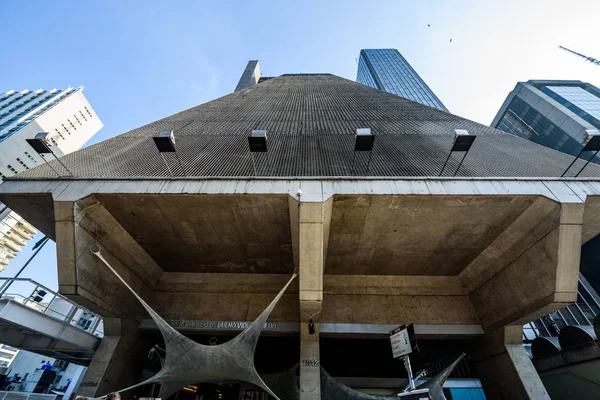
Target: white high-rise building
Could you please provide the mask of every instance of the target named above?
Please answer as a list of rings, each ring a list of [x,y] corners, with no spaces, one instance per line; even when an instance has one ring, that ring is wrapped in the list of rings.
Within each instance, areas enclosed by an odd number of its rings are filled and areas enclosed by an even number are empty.
[[[34,138],[39,132],[49,132],[48,145],[57,158],[79,149],[104,126],[83,94],[83,87],[62,89],[26,91],[17,92],[13,90],[0,94],[0,182],[5,178],[44,163],[44,158],[34,151],[25,139]],[[0,272],[30,239],[36,230],[18,215],[0,203]],[[44,155],[50,162],[53,158],[53,154]]]

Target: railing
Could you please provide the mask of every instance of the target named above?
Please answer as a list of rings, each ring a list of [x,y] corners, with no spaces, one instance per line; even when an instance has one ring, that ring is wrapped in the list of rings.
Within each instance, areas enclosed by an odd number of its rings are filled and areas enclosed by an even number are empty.
[[[43,285],[31,279],[25,278],[0,278],[0,300],[4,299],[17,302],[35,310],[39,312],[101,338],[104,336],[102,318],[96,314]],[[9,290],[12,284],[17,282],[27,284],[32,289],[30,296],[25,296],[19,293],[10,293]],[[19,290],[26,293],[29,290]]]
[[[596,315],[600,314],[600,298],[593,289],[584,277],[580,275],[578,287],[578,291],[577,302],[573,303],[542,318],[524,325],[523,340],[526,344],[538,337],[557,337],[561,329],[568,325],[585,326],[593,326],[593,321]]]
[[[33,393],[22,392],[10,391],[0,391],[0,400],[55,400],[57,396],[56,395]]]

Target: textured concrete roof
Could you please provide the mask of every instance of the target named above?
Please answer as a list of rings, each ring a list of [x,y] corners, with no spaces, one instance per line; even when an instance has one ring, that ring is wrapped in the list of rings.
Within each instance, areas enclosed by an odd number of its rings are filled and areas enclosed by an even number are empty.
[[[439,176],[452,144],[454,129],[465,129],[478,137],[456,176],[481,177],[555,177],[561,175],[573,158],[567,155],[468,120],[330,74],[307,74],[303,75],[284,75],[162,119],[100,143],[70,154],[61,159],[75,177],[171,177],[151,138],[163,130],[174,130],[178,158],[172,153],[164,153],[173,176],[230,177],[255,176],[275,176]],[[254,168],[247,138],[252,129],[265,129],[268,136],[268,153],[254,153]],[[370,127],[376,136],[373,152],[354,152],[355,129]],[[45,164],[20,174],[15,178],[56,177],[56,173]],[[454,153],[442,175],[453,175],[464,153]],[[600,176],[600,167],[590,164],[580,176]],[[571,176],[584,165],[579,160],[566,176]],[[54,161],[53,167],[63,175],[68,173]]]

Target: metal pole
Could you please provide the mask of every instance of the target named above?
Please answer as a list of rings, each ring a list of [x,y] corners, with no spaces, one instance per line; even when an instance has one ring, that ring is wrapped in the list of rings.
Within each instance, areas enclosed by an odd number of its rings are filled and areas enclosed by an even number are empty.
[[[580,170],[577,174],[574,175],[574,177],[577,177],[586,167],[591,161],[594,157],[596,157],[598,153],[600,150],[599,150],[595,152],[593,156],[590,157],[590,158]]]
[[[20,275],[33,259],[39,252],[48,241],[50,239],[46,236],[37,243],[41,243],[41,244],[34,253],[30,257],[27,261],[15,275],[13,278],[18,278]],[[0,289],[0,297],[6,292],[11,285],[12,285],[13,281],[12,280],[4,283]]]
[[[458,166],[453,175],[454,176],[456,176],[463,162],[466,157],[466,156],[468,153],[468,151],[466,151]]]
[[[365,177],[369,171],[370,163],[372,155],[373,150],[372,149],[369,153],[369,156],[367,166],[365,173]]]
[[[45,162],[57,175],[58,176],[60,177],[60,175],[51,165],[45,158],[45,157],[41,156],[43,155],[41,153],[40,156]]]
[[[171,176],[174,176],[164,156],[162,152],[160,152],[160,154]]]
[[[448,161],[452,154],[452,151],[449,152],[451,153],[449,153],[447,158],[440,172],[440,176],[442,176],[442,174]]]
[[[408,355],[407,354],[404,358],[404,363],[408,376],[410,386],[411,390],[414,390],[416,388],[415,385],[411,367],[410,360]]]
[[[48,148],[51,153],[62,167],[69,173],[69,175],[73,176],[72,172],[60,161],[59,156],[58,158],[48,146]]]
[[[580,157],[584,150],[583,151],[583,147],[582,149],[578,155],[571,163],[563,173],[561,176],[563,178],[566,173],[571,167]]]
[[[252,162],[254,173],[255,178],[257,175],[256,167],[253,155],[253,152],[250,152],[252,161]]]
[[[181,162],[177,152],[175,152],[175,155],[177,160],[179,164],[181,169],[182,169],[184,176],[187,176],[187,173]]]

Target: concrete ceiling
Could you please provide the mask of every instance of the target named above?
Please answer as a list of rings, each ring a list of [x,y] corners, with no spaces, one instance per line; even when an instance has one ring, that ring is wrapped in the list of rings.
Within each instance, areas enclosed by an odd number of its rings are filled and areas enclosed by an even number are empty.
[[[293,270],[293,264],[288,199],[285,195],[259,196],[237,195],[134,195],[97,195],[98,199],[113,216],[165,272],[226,272],[249,273],[288,273]]]
[[[456,276],[485,249],[533,203],[536,196],[401,196],[335,195],[333,203],[325,273],[351,275],[427,275]],[[190,272],[289,273],[293,268],[293,260],[288,198],[284,195],[103,195],[96,195],[112,215],[165,272]]]
[[[536,198],[532,196],[366,196],[344,196],[335,196],[333,207],[330,235],[325,273],[330,274],[418,275],[457,275],[521,214],[531,205]]]

